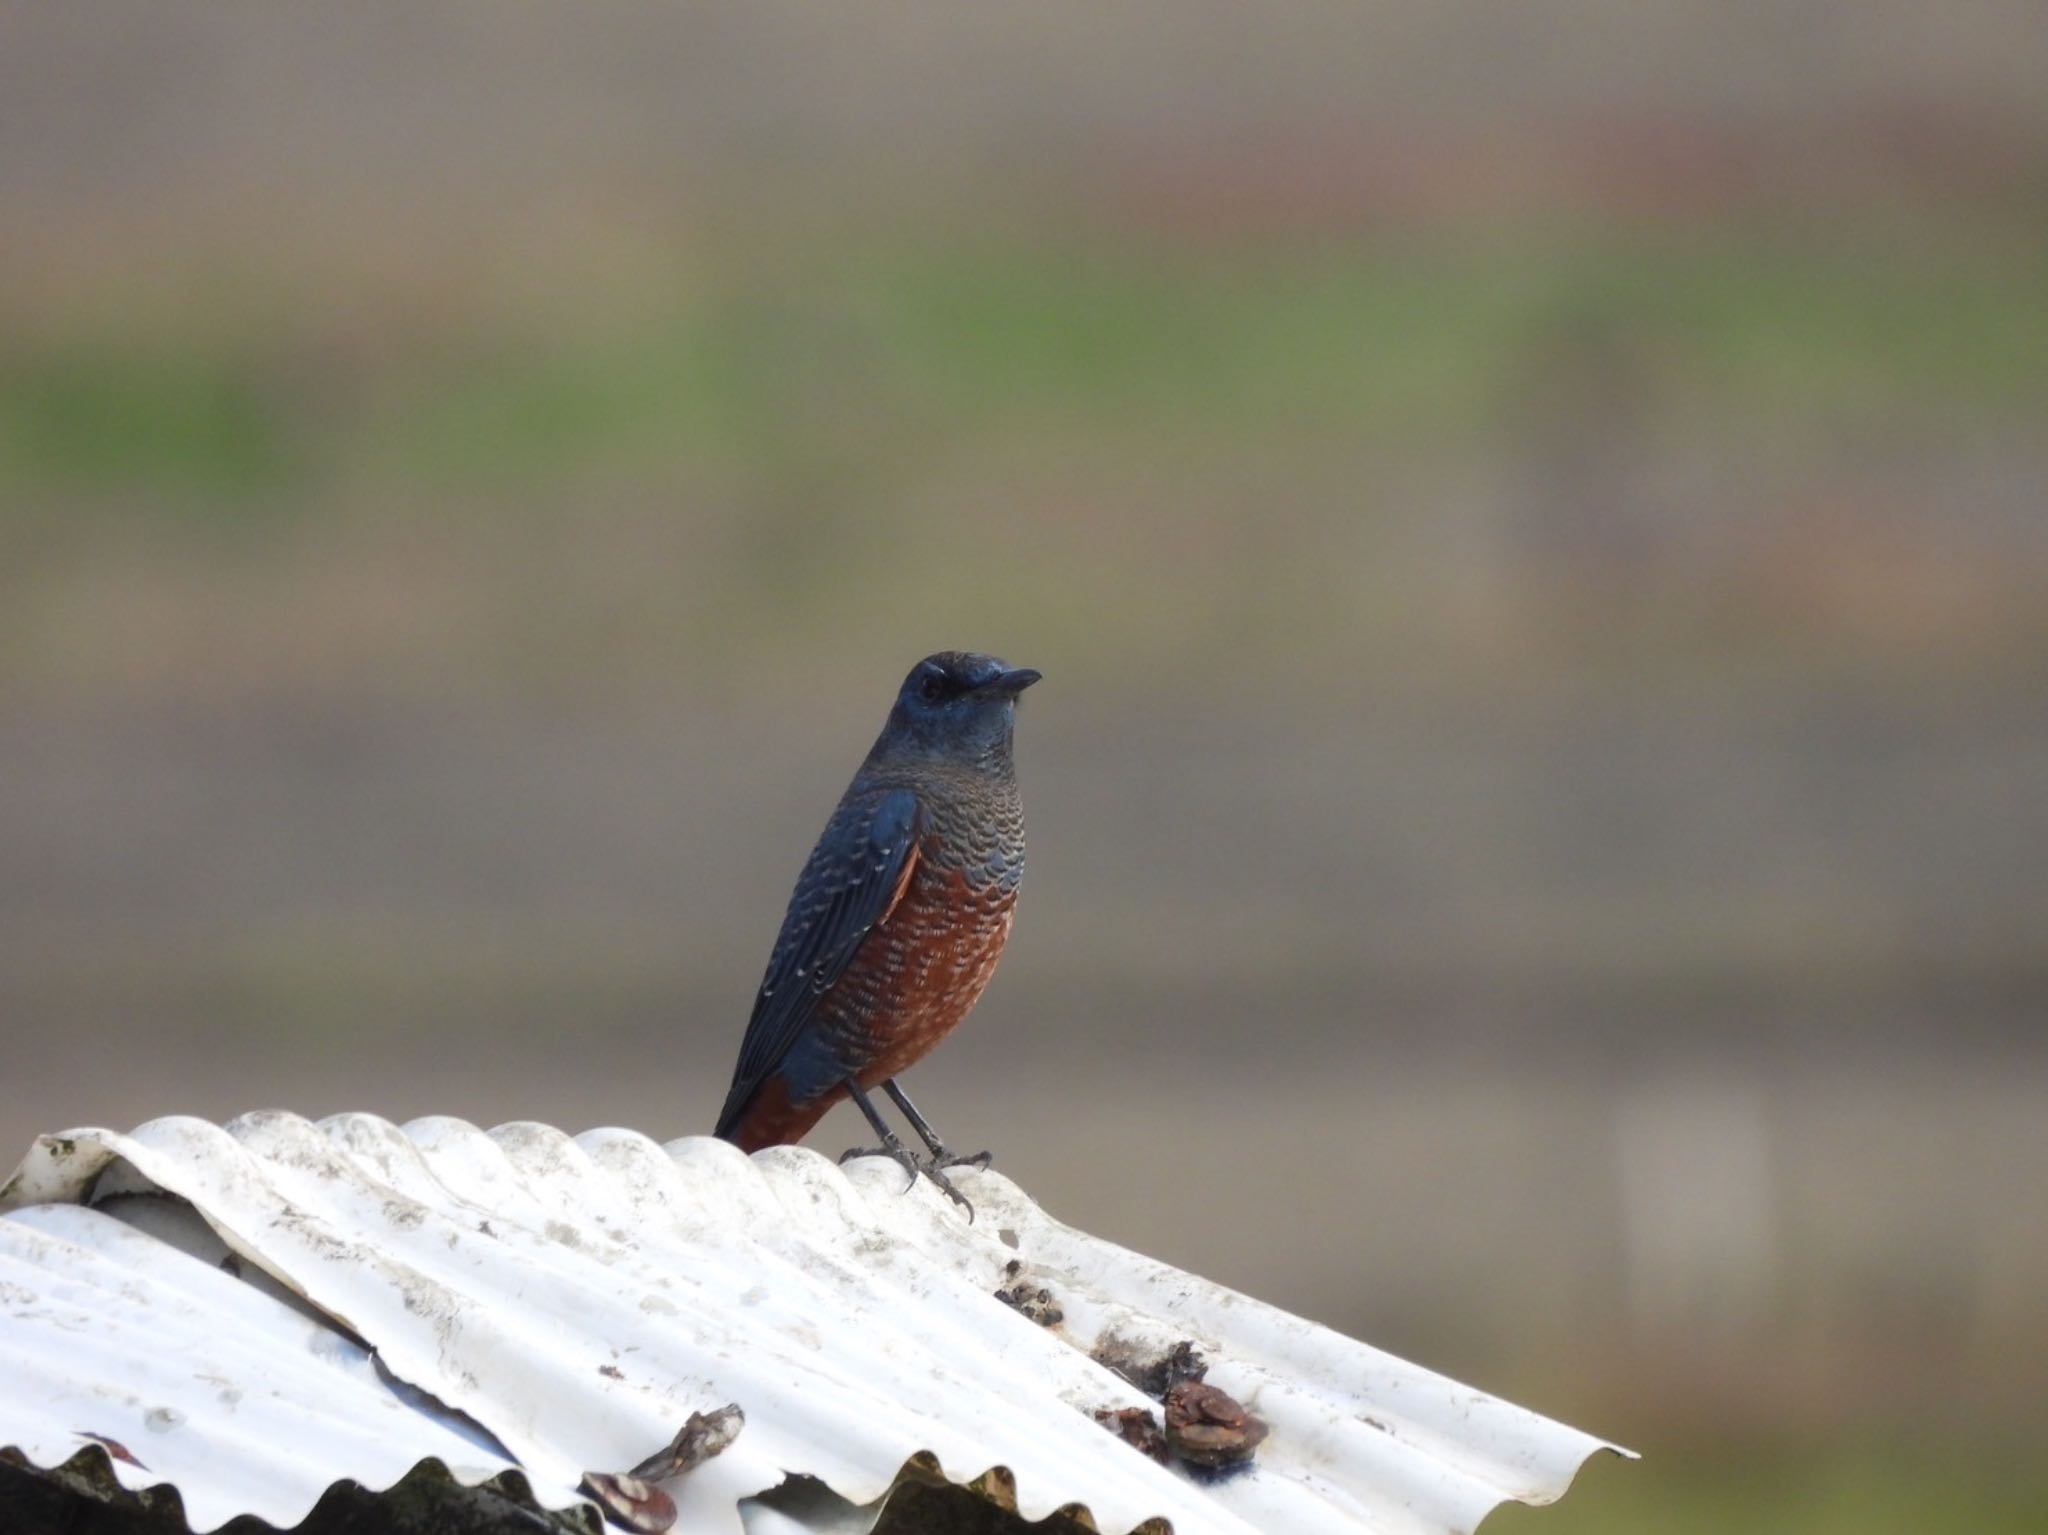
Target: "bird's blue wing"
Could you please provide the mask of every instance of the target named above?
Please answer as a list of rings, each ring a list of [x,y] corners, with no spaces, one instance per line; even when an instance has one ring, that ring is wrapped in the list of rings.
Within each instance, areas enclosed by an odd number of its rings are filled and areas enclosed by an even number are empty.
[[[866,938],[895,905],[914,870],[921,811],[914,793],[899,788],[878,798],[844,802],[827,826],[800,875],[752,1012],[729,1094],[715,1133],[725,1136],[761,1082],[781,1063],[815,1012],[820,999],[841,977]]]

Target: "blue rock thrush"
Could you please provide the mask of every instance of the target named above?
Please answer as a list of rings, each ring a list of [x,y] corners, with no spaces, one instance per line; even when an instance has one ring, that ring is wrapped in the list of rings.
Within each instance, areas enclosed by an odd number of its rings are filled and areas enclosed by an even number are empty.
[[[942,652],[919,663],[904,681],[885,726],[845,793],[800,874],[757,996],[716,1134],[747,1151],[799,1141],[839,1100],[850,1096],[868,1119],[886,1153],[965,1204],[942,1170],[968,1158],[953,1158],[894,1080],[958,1026],[982,994],[1006,945],[1024,865],[1025,839],[1012,748],[1016,698],[1041,675],[977,653]],[[879,1085],[889,1094],[927,1148],[929,1159],[919,1163],[892,1134],[867,1096]]]

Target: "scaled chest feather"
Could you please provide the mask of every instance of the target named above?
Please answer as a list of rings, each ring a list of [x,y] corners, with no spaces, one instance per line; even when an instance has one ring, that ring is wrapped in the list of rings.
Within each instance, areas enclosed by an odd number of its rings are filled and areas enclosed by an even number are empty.
[[[869,1086],[897,1073],[930,1049],[966,1016],[991,978],[1012,925],[1016,895],[1013,882],[970,879],[966,871],[925,848],[902,893],[827,1000],[828,1026],[875,1059],[859,1076]]]

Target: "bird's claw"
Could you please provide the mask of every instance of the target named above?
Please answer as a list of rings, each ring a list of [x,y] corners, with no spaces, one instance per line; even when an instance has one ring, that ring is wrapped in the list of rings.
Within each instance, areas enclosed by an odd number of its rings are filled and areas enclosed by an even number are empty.
[[[964,1209],[970,1224],[974,1223],[975,1213],[972,1203],[962,1194],[945,1175],[943,1168],[956,1163],[942,1163],[935,1159],[920,1165],[920,1169],[946,1196]]]
[[[908,1173],[908,1181],[903,1192],[908,1192],[915,1184],[920,1173],[926,1170],[904,1146],[886,1146],[848,1148],[838,1159],[841,1166],[857,1158],[881,1156],[891,1158]]]
[[[943,1167],[975,1160],[958,1158],[955,1162],[921,1161],[907,1148],[900,1146],[886,1146],[849,1148],[837,1159],[841,1167],[857,1158],[881,1156],[891,1158],[909,1174],[909,1180],[902,1192],[908,1193],[920,1175],[928,1178],[949,1198],[965,1210],[970,1224],[974,1221],[974,1207],[944,1174]]]
[[[993,1152],[986,1150],[966,1155],[953,1155],[941,1148],[934,1158],[935,1164],[941,1167],[969,1166],[981,1170],[986,1170],[992,1166]]]

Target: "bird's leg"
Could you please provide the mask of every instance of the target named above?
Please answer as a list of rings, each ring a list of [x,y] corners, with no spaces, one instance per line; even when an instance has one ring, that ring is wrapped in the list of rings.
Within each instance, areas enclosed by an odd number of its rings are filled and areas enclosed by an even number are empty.
[[[850,1148],[839,1157],[840,1166],[857,1157],[884,1155],[889,1156],[905,1169],[909,1176],[906,1191],[917,1182],[921,1167],[915,1158],[886,1124],[858,1084],[850,1080],[845,1084],[849,1095],[869,1122],[881,1144],[875,1148]]]
[[[985,1170],[992,1162],[992,1152],[984,1151],[968,1156],[956,1156],[950,1153],[936,1133],[911,1102],[895,1080],[891,1078],[884,1081],[882,1085],[929,1151],[933,1167],[940,1168],[968,1164]]]
[[[910,1173],[910,1182],[905,1191],[915,1183],[920,1173],[929,1178],[949,1197],[964,1208],[971,1223],[974,1217],[973,1206],[953,1185],[936,1162],[920,1163],[887,1126],[860,1086],[849,1079],[846,1085],[849,1095],[866,1117],[882,1143],[879,1149],[856,1148],[844,1153],[840,1159],[842,1165],[851,1158],[866,1155],[889,1155]],[[931,1138],[928,1129],[912,1112],[912,1118],[921,1136],[929,1145]],[[892,1093],[900,1105],[903,1101],[899,1093]]]

